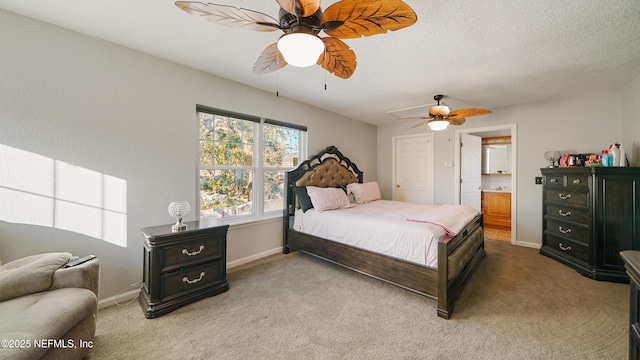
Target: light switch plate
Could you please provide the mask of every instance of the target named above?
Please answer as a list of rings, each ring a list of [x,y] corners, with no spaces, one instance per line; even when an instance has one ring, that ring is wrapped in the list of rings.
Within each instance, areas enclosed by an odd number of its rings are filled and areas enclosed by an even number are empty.
[[[444,167],[453,167],[453,162],[445,162],[444,165]]]

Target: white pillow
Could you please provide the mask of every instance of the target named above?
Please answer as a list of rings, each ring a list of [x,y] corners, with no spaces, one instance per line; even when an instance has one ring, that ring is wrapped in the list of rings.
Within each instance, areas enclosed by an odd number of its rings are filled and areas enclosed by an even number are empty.
[[[347,191],[349,194],[353,194],[356,203],[360,204],[370,202],[381,199],[381,194],[377,182],[373,181],[362,184],[358,183],[352,183],[347,185]]]
[[[347,196],[343,189],[337,188],[323,188],[311,186],[307,186],[307,192],[313,205],[313,208],[320,212],[327,210],[333,210],[354,207],[349,201]]]

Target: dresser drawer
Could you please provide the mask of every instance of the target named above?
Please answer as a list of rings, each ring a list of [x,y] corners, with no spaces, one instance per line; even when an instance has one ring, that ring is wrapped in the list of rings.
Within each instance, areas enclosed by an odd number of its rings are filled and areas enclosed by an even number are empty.
[[[161,278],[161,299],[166,300],[172,296],[181,295],[187,292],[197,291],[209,285],[215,284],[223,280],[222,276],[225,264],[220,260],[211,262],[162,275]]]
[[[576,259],[589,263],[589,248],[572,241],[557,238],[547,234],[546,238],[546,242],[549,247],[554,249],[562,253],[567,256],[570,256]]]
[[[545,186],[556,187],[561,187],[565,186],[566,180],[566,176],[565,176],[561,174],[546,174],[544,177],[544,181],[543,185]]]
[[[589,229],[569,224],[565,222],[559,222],[551,220],[546,220],[546,228],[545,230],[549,233],[570,239],[578,242],[586,246],[589,246]]]
[[[566,177],[566,186],[571,187],[579,187],[584,188],[588,187],[588,182],[589,176],[586,174],[567,174]]]
[[[562,187],[588,187],[589,174],[565,174],[554,173],[545,175],[544,184],[545,186]]]
[[[545,190],[546,196],[545,200],[560,203],[571,205],[575,205],[583,207],[588,207],[589,203],[589,196],[588,192],[572,191],[565,188],[559,189],[553,188],[549,188]]]
[[[564,220],[569,221],[587,226],[589,225],[589,211],[585,209],[579,209],[558,205],[546,205],[546,216],[554,218],[560,220]]]
[[[168,271],[186,264],[208,260],[219,258],[222,254],[224,239],[223,235],[217,236],[205,235],[201,235],[175,245],[169,245],[161,248],[160,257],[162,265],[161,272]]]

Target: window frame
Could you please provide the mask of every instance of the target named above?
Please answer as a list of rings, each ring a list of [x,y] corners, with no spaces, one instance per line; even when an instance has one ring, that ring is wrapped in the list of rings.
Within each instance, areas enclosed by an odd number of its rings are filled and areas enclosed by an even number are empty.
[[[253,116],[205,106],[197,105],[196,110],[197,131],[196,186],[196,218],[202,221],[200,208],[201,198],[201,191],[200,174],[202,170],[247,170],[254,171],[254,176],[252,192],[253,214],[232,216],[220,218],[216,218],[217,222],[231,225],[257,222],[281,217],[286,205],[285,201],[286,191],[283,186],[283,207],[279,210],[265,211],[265,185],[265,171],[287,171],[294,168],[307,157],[308,147],[308,135],[306,126],[289,123],[262,117]],[[229,165],[201,165],[200,160],[200,113],[206,113],[215,116],[231,117],[237,119],[253,122],[253,158],[252,165],[233,166]],[[299,131],[299,147],[298,162],[291,167],[281,166],[264,166],[264,129],[265,125],[276,126]]]

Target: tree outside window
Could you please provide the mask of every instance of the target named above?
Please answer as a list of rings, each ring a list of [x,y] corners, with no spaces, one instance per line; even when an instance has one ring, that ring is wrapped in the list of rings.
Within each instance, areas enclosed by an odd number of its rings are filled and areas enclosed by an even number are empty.
[[[202,107],[198,109],[199,133],[199,202],[200,218],[260,218],[271,215],[280,216],[284,207],[284,177],[286,171],[296,166],[303,155],[306,132],[304,128],[267,119],[263,119]]]
[[[300,158],[300,130],[292,129],[280,126],[268,124],[264,124],[263,139],[263,162],[264,176],[263,180],[264,188],[264,212],[277,211],[281,212],[284,208],[284,199],[285,171],[295,167],[298,163]]]

